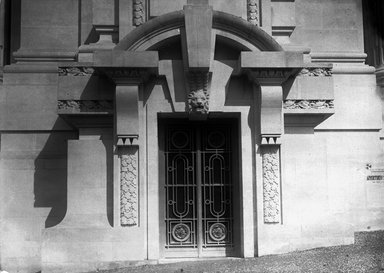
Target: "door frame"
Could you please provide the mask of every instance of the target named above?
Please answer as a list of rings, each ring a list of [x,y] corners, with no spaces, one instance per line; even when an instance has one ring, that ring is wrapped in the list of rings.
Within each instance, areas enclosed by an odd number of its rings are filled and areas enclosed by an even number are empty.
[[[236,113],[224,113],[216,114],[204,121],[190,121],[186,115],[168,114],[158,113],[158,137],[159,159],[159,236],[159,251],[160,258],[190,258],[213,257],[237,257],[241,256],[241,232],[240,227],[242,226],[241,199],[240,201],[242,184],[241,177],[241,165],[240,161],[241,157],[240,150],[241,152],[240,121],[240,114]],[[168,251],[165,249],[166,239],[165,208],[165,156],[164,152],[165,148],[165,129],[167,125],[178,124],[185,124],[185,122],[196,125],[203,123],[210,124],[208,123],[228,125],[232,128],[231,132],[232,164],[232,172],[233,194],[232,200],[233,218],[233,248],[227,249],[225,247],[208,249],[201,251],[196,250],[197,254],[188,249],[179,248],[174,251]]]

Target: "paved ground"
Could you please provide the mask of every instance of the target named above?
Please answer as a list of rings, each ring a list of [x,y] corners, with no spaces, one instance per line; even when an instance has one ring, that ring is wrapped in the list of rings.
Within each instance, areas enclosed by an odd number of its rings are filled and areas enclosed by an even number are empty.
[[[242,272],[265,273],[273,272],[276,273],[301,272],[305,273],[310,272],[370,272],[368,273],[384,272],[384,246],[366,246],[350,245],[316,249],[280,255],[273,255],[256,258],[215,260],[194,262],[187,262],[168,264],[138,266],[115,270],[99,271],[105,273],[238,273]]]

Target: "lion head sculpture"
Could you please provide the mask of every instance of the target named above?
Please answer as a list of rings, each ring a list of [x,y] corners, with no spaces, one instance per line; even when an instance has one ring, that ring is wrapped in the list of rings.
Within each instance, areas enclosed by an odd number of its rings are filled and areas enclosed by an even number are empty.
[[[189,112],[192,112],[204,114],[208,113],[209,109],[209,96],[207,92],[202,89],[197,89],[199,90],[192,91],[189,93],[188,98]]]

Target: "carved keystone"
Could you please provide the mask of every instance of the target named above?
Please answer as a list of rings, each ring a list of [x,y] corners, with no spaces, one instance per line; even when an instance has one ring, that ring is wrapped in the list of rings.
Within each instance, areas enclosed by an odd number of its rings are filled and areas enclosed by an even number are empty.
[[[187,70],[200,69],[204,68],[209,70],[213,50],[212,37],[211,33],[212,29],[213,12],[212,7],[205,5],[188,5],[184,6],[185,18],[185,31],[182,36],[182,40],[184,59],[184,63]]]

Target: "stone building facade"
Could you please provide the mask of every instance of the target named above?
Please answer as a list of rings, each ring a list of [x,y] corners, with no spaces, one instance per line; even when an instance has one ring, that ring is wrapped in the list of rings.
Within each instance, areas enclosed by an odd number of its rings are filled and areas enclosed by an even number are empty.
[[[383,30],[377,22],[384,10],[381,1],[342,0],[177,0],[0,0],[1,83],[0,88],[0,269],[12,272],[81,272],[147,262],[170,261],[175,258],[252,257],[318,247],[354,243],[354,232],[384,229],[384,214],[383,47]]]

